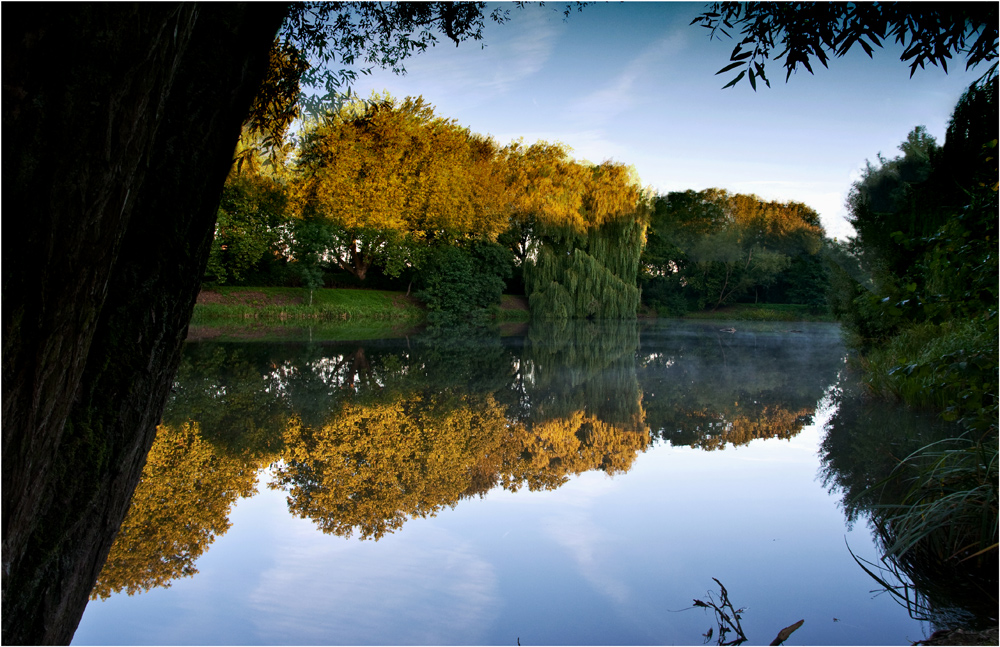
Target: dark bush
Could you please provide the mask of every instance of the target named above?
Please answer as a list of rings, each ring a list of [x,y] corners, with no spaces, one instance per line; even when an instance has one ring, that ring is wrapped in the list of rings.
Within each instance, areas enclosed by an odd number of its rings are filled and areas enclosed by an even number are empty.
[[[431,253],[419,274],[418,281],[422,288],[414,295],[424,302],[433,317],[474,318],[488,316],[490,308],[498,308],[505,285],[505,280],[511,276],[513,267],[512,253],[507,249],[494,243],[477,241],[461,246],[440,246]]]

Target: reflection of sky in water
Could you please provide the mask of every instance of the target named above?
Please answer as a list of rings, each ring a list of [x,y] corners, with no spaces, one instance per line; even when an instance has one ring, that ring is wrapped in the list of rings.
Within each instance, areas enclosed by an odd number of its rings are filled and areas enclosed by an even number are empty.
[[[892,644],[922,638],[923,629],[886,595],[872,599],[873,582],[850,559],[844,539],[860,557],[874,557],[867,529],[845,533],[843,516],[817,479],[815,454],[821,431],[811,426],[791,441],[755,441],[746,447],[710,452],[660,445],[641,455],[628,475],[582,474],[554,492],[495,492],[442,511],[437,518],[411,520],[401,530],[376,542],[344,539],[316,532],[311,521],[292,518],[286,511],[283,494],[261,487],[258,496],[240,502],[229,516],[234,525],[198,562],[199,575],[134,597],[117,596],[103,603],[91,603],[74,644],[514,644],[519,637],[523,644],[691,644],[715,622],[710,614],[694,609],[673,614],[712,589],[711,576],[723,581],[736,605],[748,607],[742,623],[752,642],[768,642],[779,629],[803,618],[807,621],[795,636],[797,644]]]
[[[312,521],[289,515],[284,492],[269,490],[265,474],[255,497],[239,501],[230,512],[232,527],[197,560],[198,575],[133,597],[121,595],[89,605],[74,644],[506,644],[679,644],[699,644],[715,618],[701,609],[687,609],[695,597],[705,599],[717,578],[725,584],[735,605],[748,607],[742,622],[751,644],[766,644],[784,627],[804,618],[805,622],[790,642],[797,644],[897,644],[922,638],[926,627],[914,621],[888,595],[874,596],[875,583],[853,562],[844,539],[860,558],[875,559],[873,543],[864,523],[848,533],[837,497],[826,492],[820,479],[817,453],[830,407],[820,406],[813,423],[789,440],[770,439],[710,452],[660,442],[638,456],[628,474],[583,473],[556,490],[539,492],[493,490],[484,497],[465,500],[432,518],[412,520],[377,542],[323,535]]]

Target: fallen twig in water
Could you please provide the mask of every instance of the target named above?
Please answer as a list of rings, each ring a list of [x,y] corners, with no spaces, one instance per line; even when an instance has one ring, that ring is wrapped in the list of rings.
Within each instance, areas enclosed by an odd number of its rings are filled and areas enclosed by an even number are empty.
[[[727,645],[740,645],[748,640],[742,628],[740,621],[746,608],[735,609],[729,599],[727,589],[718,579],[713,577],[713,581],[720,586],[720,599],[717,604],[710,591],[708,595],[708,602],[696,599],[692,602],[694,607],[710,608],[714,611],[719,631],[716,644],[720,646]],[[770,645],[780,645],[805,623],[803,619],[781,630]],[[708,632],[702,635],[706,638],[706,644],[712,637],[714,631],[710,628]],[[734,633],[736,638],[726,643],[726,638],[728,633]]]
[[[735,609],[728,598],[728,592],[723,584],[716,578],[711,578],[720,586],[720,603],[717,605],[709,592],[709,603],[696,599],[693,603],[695,607],[710,608],[714,610],[719,630],[717,645],[739,645],[747,640],[740,623],[741,615],[745,610],[744,608]],[[736,639],[725,643],[726,635],[733,631],[736,635]],[[711,639],[711,630],[707,637]]]

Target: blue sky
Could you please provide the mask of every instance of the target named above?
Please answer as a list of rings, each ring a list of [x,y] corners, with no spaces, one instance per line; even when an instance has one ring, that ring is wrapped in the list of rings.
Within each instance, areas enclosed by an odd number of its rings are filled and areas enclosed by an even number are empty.
[[[897,46],[876,51],[872,60],[859,50],[830,63],[829,70],[814,64],[815,76],[802,70],[785,83],[780,61],[767,66],[772,88],[759,84],[755,93],[746,82],[722,91],[731,74],[715,75],[727,63],[734,41],[711,41],[705,28],[688,25],[706,6],[697,2],[625,2],[592,5],[564,19],[559,3],[510,10],[511,20],[503,25],[487,25],[484,48],[472,41],[457,47],[447,41],[408,60],[403,77],[381,70],[359,77],[352,90],[363,97],[386,90],[398,98],[422,95],[439,114],[505,144],[515,139],[557,141],[572,147],[574,158],[598,162],[610,159],[635,166],[643,183],[660,192],[717,187],[776,200],[802,201],[818,211],[831,238],[852,235],[843,205],[849,189],[866,162],[881,153],[892,157],[911,128],[923,124],[942,144],[949,113],[965,88],[985,70],[965,72],[963,62],[956,61],[948,74],[931,67],[910,77],[908,65],[900,60]]]

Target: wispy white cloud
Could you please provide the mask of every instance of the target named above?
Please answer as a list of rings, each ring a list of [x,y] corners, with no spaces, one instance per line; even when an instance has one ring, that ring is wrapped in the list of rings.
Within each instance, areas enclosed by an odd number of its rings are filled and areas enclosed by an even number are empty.
[[[497,578],[492,565],[475,555],[468,545],[429,525],[424,531],[438,537],[424,537],[415,548],[390,535],[377,543],[350,541],[319,534],[308,527],[279,551],[275,565],[262,572],[257,587],[248,595],[258,638],[271,644],[282,644],[292,635],[312,644],[443,644],[460,636],[474,643],[497,614]]]
[[[683,32],[674,31],[657,40],[643,50],[623,67],[621,72],[597,90],[571,103],[566,109],[566,119],[572,123],[583,124],[606,124],[625,112],[633,108],[649,94],[646,84],[660,70],[666,67],[669,61],[676,56],[685,48],[688,38]]]
[[[544,534],[563,549],[572,557],[581,576],[599,593],[605,596],[620,610],[627,608],[631,599],[631,590],[621,576],[608,567],[608,552],[621,541],[606,524],[599,523],[594,519],[595,501],[607,495],[619,487],[615,481],[602,473],[591,472],[577,476],[561,493],[561,506],[556,514],[546,520],[543,529]]]
[[[449,42],[442,42],[431,52],[414,56],[406,62],[406,75],[393,77],[379,71],[358,80],[356,91],[362,95],[387,88],[396,95],[422,95],[436,101],[447,101],[448,116],[456,116],[461,110],[486,104],[519,89],[521,84],[544,68],[552,56],[561,25],[545,13],[536,11],[512,12],[510,23],[500,26],[488,26],[486,48],[471,40],[456,48]]]

